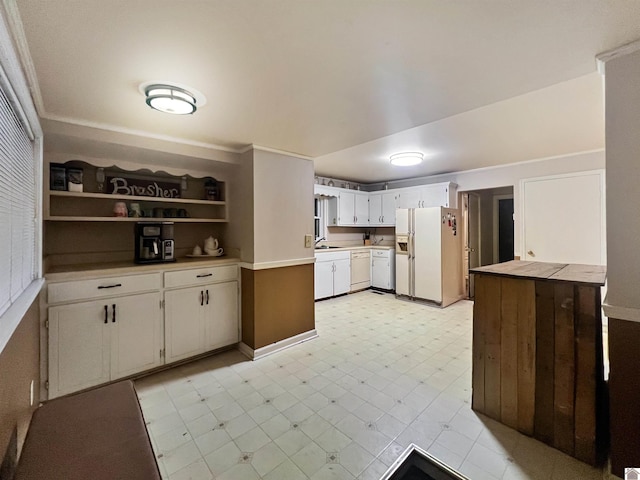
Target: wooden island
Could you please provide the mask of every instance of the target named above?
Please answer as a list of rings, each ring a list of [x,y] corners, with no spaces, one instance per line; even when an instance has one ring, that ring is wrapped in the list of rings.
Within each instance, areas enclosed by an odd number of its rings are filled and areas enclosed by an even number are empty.
[[[604,382],[600,287],[605,283],[606,267],[602,266],[515,261],[471,269],[475,277],[475,294],[473,316],[473,387],[472,406],[474,410],[592,465],[597,465],[602,461],[607,438],[606,394]]]

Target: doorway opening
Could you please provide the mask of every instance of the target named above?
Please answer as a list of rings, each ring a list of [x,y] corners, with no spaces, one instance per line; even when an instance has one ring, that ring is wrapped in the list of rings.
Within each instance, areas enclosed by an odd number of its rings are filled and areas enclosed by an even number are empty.
[[[462,192],[463,224],[463,248],[462,257],[464,285],[467,298],[474,298],[473,276],[469,274],[469,270],[477,267],[514,260],[514,219],[513,186],[504,187]]]

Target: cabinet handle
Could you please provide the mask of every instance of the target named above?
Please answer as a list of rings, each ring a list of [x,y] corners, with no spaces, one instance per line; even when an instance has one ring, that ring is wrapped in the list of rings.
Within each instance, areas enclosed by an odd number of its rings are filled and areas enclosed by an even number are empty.
[[[113,307],[112,322],[115,323],[116,321],[116,304],[113,304],[112,307]]]
[[[197,278],[203,278],[213,276],[212,272],[207,274],[199,274],[198,273]]]
[[[107,324],[108,322],[108,305],[104,305],[104,323]]]
[[[99,286],[96,288],[101,289],[108,289],[113,288],[120,287],[123,285],[119,283],[120,284],[116,284],[104,286]]]
[[[209,302],[209,292],[207,288],[206,293],[206,303],[208,306]]]
[[[200,301],[202,307],[204,303],[204,293],[202,290],[200,293]]]

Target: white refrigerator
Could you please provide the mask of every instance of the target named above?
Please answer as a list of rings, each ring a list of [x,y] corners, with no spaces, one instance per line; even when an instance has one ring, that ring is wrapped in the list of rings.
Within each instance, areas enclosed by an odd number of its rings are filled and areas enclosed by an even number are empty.
[[[463,298],[462,273],[462,246],[460,229],[461,221],[460,210],[441,207],[426,208],[396,209],[396,294],[415,300],[425,300],[445,307]]]

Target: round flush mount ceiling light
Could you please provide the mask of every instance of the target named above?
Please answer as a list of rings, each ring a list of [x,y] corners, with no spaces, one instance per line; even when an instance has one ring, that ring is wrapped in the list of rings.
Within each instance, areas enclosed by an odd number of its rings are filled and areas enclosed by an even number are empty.
[[[402,153],[397,153],[390,156],[390,164],[398,166],[411,166],[419,164],[423,161],[424,155],[419,152],[400,152]]]
[[[177,115],[185,115],[192,114],[196,111],[198,107],[202,107],[206,102],[204,95],[192,88],[180,84],[163,82],[150,82],[140,85],[140,90],[145,96],[147,105],[156,110],[166,113]]]

